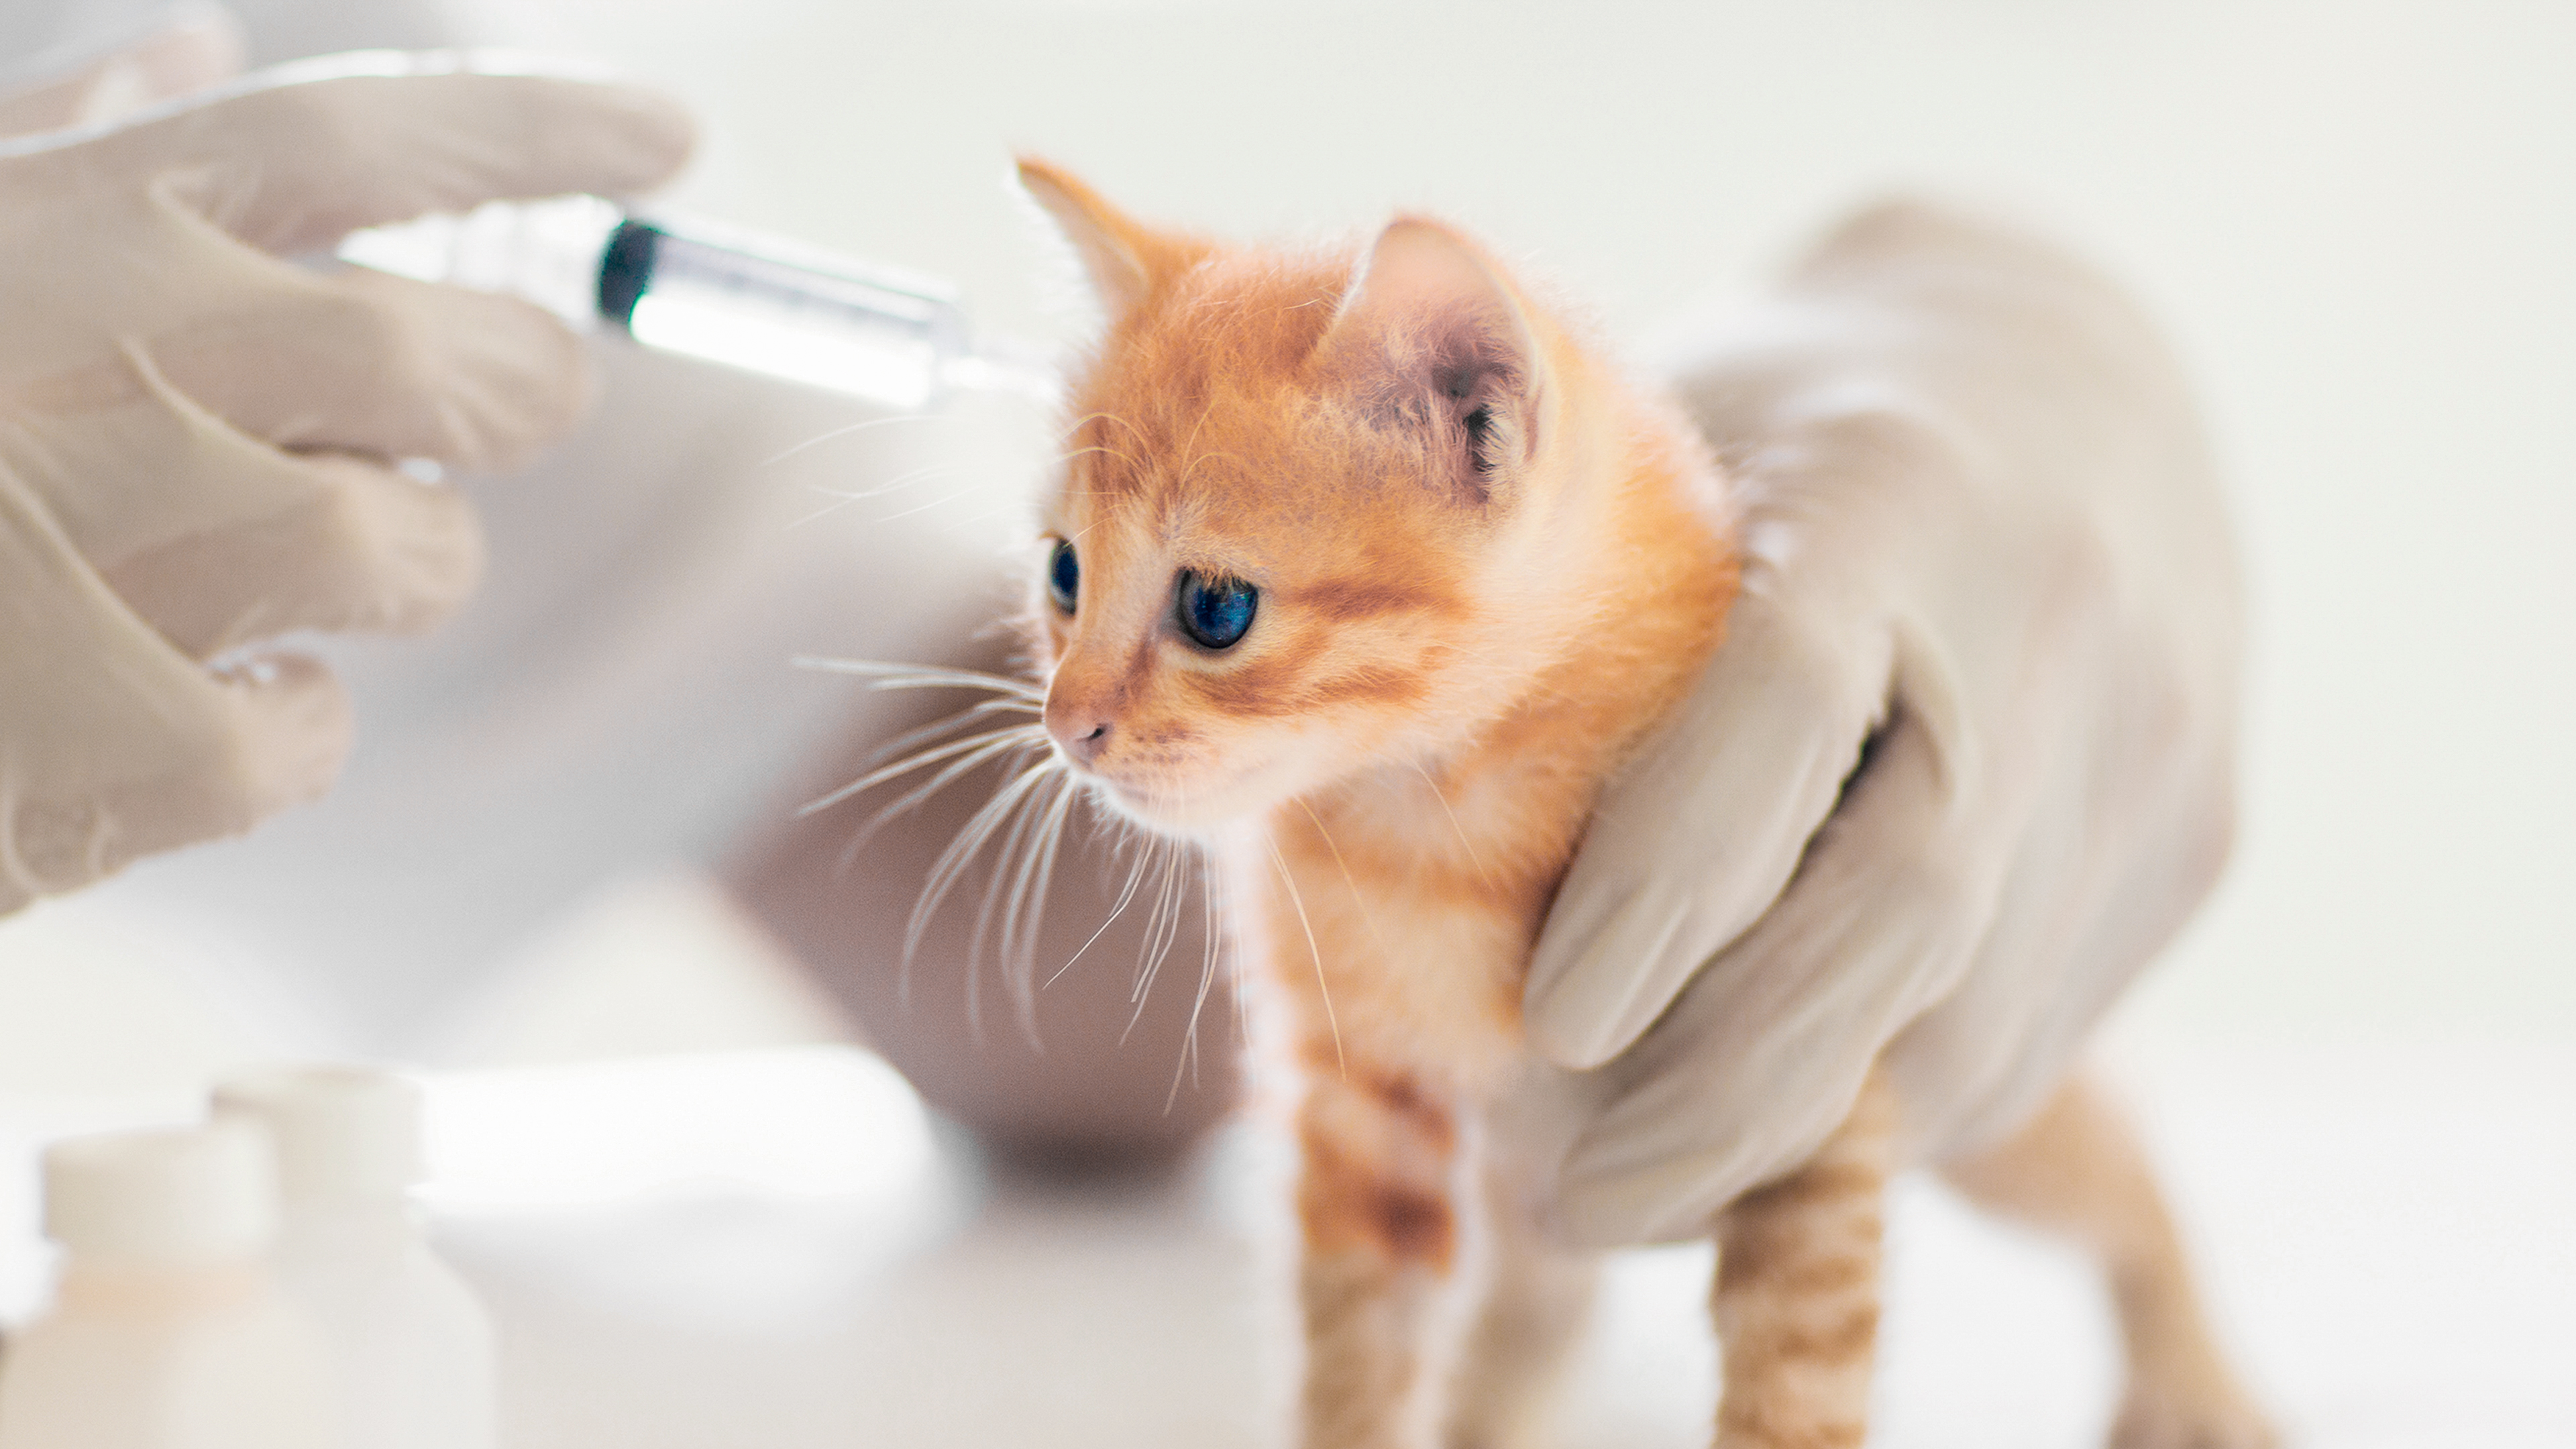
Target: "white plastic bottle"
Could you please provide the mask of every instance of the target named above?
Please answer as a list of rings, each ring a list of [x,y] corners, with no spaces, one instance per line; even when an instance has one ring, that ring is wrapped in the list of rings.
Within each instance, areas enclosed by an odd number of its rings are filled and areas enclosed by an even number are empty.
[[[314,1067],[264,1073],[227,1080],[215,1092],[216,1117],[254,1120],[268,1129],[276,1145],[281,1212],[275,1263],[282,1287],[323,1329],[338,1403],[336,1449],[491,1449],[495,1442],[494,1343],[488,1319],[470,1291],[424,1242],[407,1192],[422,1177],[419,1089],[398,1075],[362,1068]]]
[[[53,1308],[0,1354],[0,1449],[328,1449],[328,1388],[321,1345],[312,1325],[280,1292],[264,1259],[274,1230],[273,1164],[264,1135],[241,1124],[66,1140],[44,1157],[45,1229],[65,1252]]]

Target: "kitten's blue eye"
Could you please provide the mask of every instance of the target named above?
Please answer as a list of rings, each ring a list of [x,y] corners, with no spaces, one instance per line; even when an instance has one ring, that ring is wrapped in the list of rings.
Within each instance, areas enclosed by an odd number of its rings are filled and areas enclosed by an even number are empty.
[[[1061,611],[1068,615],[1075,613],[1078,595],[1080,572],[1077,556],[1070,540],[1057,540],[1048,565],[1047,581],[1050,598]]]
[[[1186,570],[1180,575],[1176,610],[1178,625],[1195,643],[1210,649],[1226,649],[1241,639],[1248,630],[1256,611],[1258,592],[1253,586],[1231,579],[1208,579]]]

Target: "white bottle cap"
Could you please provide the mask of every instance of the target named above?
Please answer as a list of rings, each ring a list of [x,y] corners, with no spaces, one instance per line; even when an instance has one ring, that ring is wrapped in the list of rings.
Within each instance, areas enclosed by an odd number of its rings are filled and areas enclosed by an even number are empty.
[[[110,1134],[69,1139],[51,1145],[44,1154],[45,1230],[79,1265],[123,1268],[208,1266],[255,1257],[266,1250],[277,1226],[273,1157],[266,1136],[249,1123],[221,1122],[198,1128]]]
[[[267,1071],[232,1078],[217,1086],[213,1102],[218,1117],[241,1116],[264,1125],[275,1140],[280,1194],[288,1205],[397,1200],[422,1177],[420,1090],[412,1081],[388,1072],[363,1067],[322,1066]]]

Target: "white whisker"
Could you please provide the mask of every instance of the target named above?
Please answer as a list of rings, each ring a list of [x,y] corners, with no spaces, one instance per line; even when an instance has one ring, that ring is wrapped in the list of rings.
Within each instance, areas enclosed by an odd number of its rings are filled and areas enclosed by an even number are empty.
[[[965,488],[911,508],[878,516],[870,521],[875,524],[888,523],[917,515],[948,504],[976,492],[974,488]]]
[[[791,662],[794,667],[818,671],[850,674],[878,679],[875,688],[890,689],[953,686],[963,688],[981,688],[1033,699],[1043,699],[1046,689],[1034,681],[965,668],[928,666],[872,660],[816,656],[796,656]]]
[[[1025,871],[1025,864],[1014,866],[1045,816],[1042,809],[1025,808],[1012,811],[1010,826],[1003,832],[993,871],[988,878],[969,939],[969,970],[974,970],[983,957],[984,946],[1005,897],[1005,882]],[[1009,962],[1011,943],[1009,911],[1004,911],[1001,917],[1003,931],[998,959],[1006,985],[1010,978]],[[1062,772],[1052,770],[1042,783],[1052,783]]]
[[[1438,782],[1418,761],[1412,767],[1424,780],[1442,806],[1462,847],[1466,851],[1480,878],[1491,888],[1496,882],[1485,865]]]
[[[1002,970],[1010,979],[1010,993],[1020,1009],[1020,1025],[1033,1048],[1038,1046],[1038,930],[1046,921],[1046,893],[1056,877],[1056,853],[1064,844],[1064,822],[1074,809],[1074,793],[1079,789],[1071,773],[1056,772],[1056,793],[1049,803],[1036,841],[1010,890],[1013,896],[1002,920]]]
[[[1202,891],[1203,935],[1202,971],[1189,1017],[1181,1052],[1164,1110],[1169,1115],[1176,1103],[1184,1069],[1193,1088],[1199,1087],[1198,1065],[1203,1055],[1199,1048],[1198,1032],[1203,1010],[1215,982],[1221,960],[1218,911],[1213,864],[1203,852],[1198,861]]]
[[[871,419],[833,429],[794,445],[764,461],[762,467],[774,466],[817,446],[852,434],[895,423],[943,421],[963,421],[962,416],[938,413],[911,413]]]
[[[1036,784],[1059,766],[1051,760],[1033,766],[1016,776],[976,813],[936,860],[907,925],[902,960],[907,992],[911,966],[935,911],[953,889],[983,845]],[[981,1040],[980,1005],[970,952],[968,978],[968,1009],[970,1034]]]
[[[819,660],[815,657],[799,657],[795,667],[874,679],[869,688],[978,688],[1015,704],[1046,705],[1046,686],[979,670],[923,670],[895,665],[878,665],[875,660]]]
[[[1045,750],[1044,742],[1007,729],[976,738],[992,742],[951,762],[930,779],[880,808],[853,838],[844,853],[841,868],[846,872],[869,840],[887,824],[914,809],[969,772],[996,759],[1032,749]]]
[[[1391,960],[1395,953],[1379,926],[1367,899],[1356,884],[1356,880],[1329,832],[1310,804],[1301,796],[1293,797],[1317,828],[1319,834],[1333,857],[1351,895],[1354,907],[1382,952]]]
[[[870,751],[864,766],[871,781],[895,778],[971,743],[1010,734],[1031,735],[1038,727],[1026,722],[1006,723],[965,735],[953,733],[977,721],[977,716],[1002,712],[988,709],[997,701],[986,701],[894,738]],[[905,754],[916,746],[925,746],[919,753]]]
[[[1150,856],[1150,851],[1139,854],[1117,900],[1108,916],[1077,951],[1052,973],[1041,986],[1041,990],[1049,987],[1076,963],[1121,916],[1137,892],[1145,865]]]
[[[968,708],[908,731],[872,749],[861,766],[863,770],[875,769],[916,746],[931,742],[985,716],[1000,713],[1036,713],[1035,708],[1009,700],[986,700]]]
[[[1140,951],[1140,972],[1130,995],[1135,1007],[1119,1041],[1123,1044],[1143,1016],[1152,986],[1179,933],[1183,895],[1178,886],[1179,870],[1184,844],[1176,839],[1165,839],[1154,907]]]
[[[875,786],[962,754],[967,758],[947,767],[930,783],[879,815],[890,815],[915,804],[993,754],[1018,745],[1041,744],[1046,739],[1042,725],[1013,725],[971,735],[926,749],[899,761],[880,767],[798,808],[798,818],[812,815]]]
[[[935,465],[911,471],[872,487],[853,491],[843,491],[817,488],[812,490],[831,498],[832,502],[790,523],[789,528],[801,528],[855,503],[872,500],[932,479],[957,474],[960,470],[956,465]]]
[[[1149,992],[1153,980],[1158,980],[1160,971],[1176,949],[1186,911],[1187,895],[1187,865],[1194,859],[1192,847],[1184,843],[1176,843],[1167,860],[1165,875],[1170,904],[1166,914],[1165,929],[1158,943],[1147,987]],[[1138,999],[1139,1012],[1143,1008],[1145,997],[1141,992]]]
[[[1292,873],[1288,869],[1274,837],[1265,826],[1263,836],[1275,866],[1287,888],[1309,945],[1311,959],[1315,968],[1319,989],[1336,1049],[1337,1067],[1347,1077],[1347,1064],[1316,939]]]
[[[1155,834],[1147,836],[1143,852],[1145,870],[1154,885],[1144,929],[1140,936],[1136,973],[1130,988],[1131,1003],[1138,999],[1149,977],[1147,961],[1154,938],[1160,929],[1168,876],[1167,861],[1170,844],[1168,838]]]

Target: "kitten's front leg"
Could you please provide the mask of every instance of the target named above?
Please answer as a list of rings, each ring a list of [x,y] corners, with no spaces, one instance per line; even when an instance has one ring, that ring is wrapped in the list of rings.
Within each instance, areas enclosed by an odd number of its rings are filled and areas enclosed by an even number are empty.
[[[1493,1161],[1506,1155],[1502,1140],[1488,1152],[1485,1196],[1489,1266],[1476,1321],[1456,1377],[1446,1438],[1447,1449],[1530,1449],[1548,1442],[1551,1412],[1588,1316],[1599,1273],[1600,1255],[1567,1249],[1545,1238],[1525,1180]]]
[[[1461,1262],[1474,1196],[1459,1189],[1466,1166],[1458,1104],[1410,1075],[1355,1061],[1338,1070],[1329,1056],[1315,1070],[1299,1116],[1302,1170],[1298,1202],[1305,1244],[1300,1283],[1307,1349],[1303,1406],[1303,1443],[1310,1449],[1435,1449],[1444,1409],[1440,1396],[1456,1358],[1462,1329]]]

